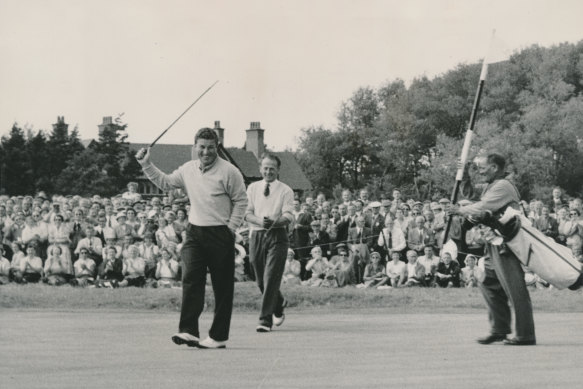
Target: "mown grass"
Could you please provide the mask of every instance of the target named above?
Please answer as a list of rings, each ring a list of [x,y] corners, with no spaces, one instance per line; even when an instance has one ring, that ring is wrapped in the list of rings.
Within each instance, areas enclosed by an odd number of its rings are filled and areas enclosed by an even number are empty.
[[[336,289],[297,287],[284,286],[282,290],[289,302],[291,308],[310,310],[374,310],[379,309],[399,313],[434,313],[461,312],[486,309],[483,297],[478,289],[447,289],[419,288],[386,290],[382,291],[357,289],[351,287]],[[47,310],[80,310],[84,309],[97,310],[134,310],[179,311],[181,302],[181,289],[143,289],[137,288],[113,289],[85,289],[66,286],[52,287],[45,285],[10,285],[0,286],[0,308],[11,308]],[[583,312],[583,291],[535,290],[531,288],[530,292],[535,311],[544,312]],[[235,292],[234,310],[241,312],[258,312],[260,301],[260,293],[253,282],[236,283]],[[212,309],[214,303],[212,289],[207,285],[206,299],[207,309]]]

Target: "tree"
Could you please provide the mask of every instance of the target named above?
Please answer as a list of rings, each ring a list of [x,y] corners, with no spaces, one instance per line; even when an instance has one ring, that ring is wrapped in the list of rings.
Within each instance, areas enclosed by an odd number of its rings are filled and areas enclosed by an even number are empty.
[[[1,164],[0,169],[2,176],[2,191],[10,195],[22,195],[31,193],[34,189],[32,170],[29,157],[27,150],[27,144],[24,132],[15,122],[8,137],[2,137],[1,141],[2,147],[2,152],[0,155]]]

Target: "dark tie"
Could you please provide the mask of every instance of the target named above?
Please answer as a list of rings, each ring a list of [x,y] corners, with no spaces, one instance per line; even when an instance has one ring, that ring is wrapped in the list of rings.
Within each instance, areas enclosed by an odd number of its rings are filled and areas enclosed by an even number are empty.
[[[388,239],[388,248],[391,249],[392,249],[392,234],[393,233],[389,232]]]
[[[270,184],[268,183],[267,182],[264,190],[264,195],[265,197],[269,196],[270,192]]]

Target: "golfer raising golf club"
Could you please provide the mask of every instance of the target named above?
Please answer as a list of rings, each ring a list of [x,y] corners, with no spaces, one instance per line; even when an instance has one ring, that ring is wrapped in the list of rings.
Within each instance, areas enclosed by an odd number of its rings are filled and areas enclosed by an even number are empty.
[[[172,338],[175,344],[203,348],[225,348],[229,335],[234,289],[235,232],[242,222],[247,205],[246,191],[242,175],[234,165],[218,157],[219,140],[217,135],[212,128],[201,128],[194,137],[193,156],[199,159],[187,162],[170,174],[162,173],[150,160],[150,148],[139,150],[136,156],[147,178],[163,190],[174,188],[182,188],[188,196],[191,206],[188,217],[189,223],[186,232],[186,238],[181,253],[183,266],[182,285],[183,293],[179,330]],[[207,268],[210,272],[215,298],[215,309],[213,322],[207,338],[199,342],[199,332],[198,319],[203,310]]]

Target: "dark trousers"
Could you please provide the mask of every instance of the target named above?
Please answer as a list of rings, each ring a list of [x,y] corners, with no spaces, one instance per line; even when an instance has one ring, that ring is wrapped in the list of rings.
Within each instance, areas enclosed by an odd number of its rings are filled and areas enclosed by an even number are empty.
[[[252,231],[250,241],[250,260],[255,272],[257,284],[262,294],[262,300],[260,318],[260,323],[270,327],[272,324],[272,315],[281,316],[283,312],[283,307],[284,299],[280,291],[280,287],[289,245],[289,240],[285,228],[278,228],[268,231]]]
[[[490,261],[491,269],[486,263],[486,276],[480,288],[488,306],[491,329],[492,334],[509,334],[511,330],[511,314],[509,301],[514,309],[515,323],[515,337],[520,340],[535,340],[535,332],[531,300],[525,283],[523,270],[517,258],[506,248],[502,251],[496,247],[487,244],[487,253],[489,257],[485,260]]]
[[[182,301],[179,331],[189,333],[199,338],[199,329],[198,320],[204,308],[207,268],[210,273],[215,300],[214,318],[208,336],[217,341],[228,341],[233,302],[234,290],[234,260],[235,256],[234,237],[227,226],[208,226],[202,227],[189,224],[186,230],[186,239],[181,250],[182,264]]]

